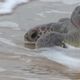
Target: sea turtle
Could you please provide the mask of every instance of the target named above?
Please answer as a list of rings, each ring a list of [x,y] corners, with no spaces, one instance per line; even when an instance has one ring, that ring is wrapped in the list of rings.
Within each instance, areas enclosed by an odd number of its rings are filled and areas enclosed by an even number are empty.
[[[66,48],[66,43],[67,43],[74,46],[79,47],[80,47],[80,6],[79,6],[77,7],[76,7],[74,11],[73,11],[70,19],[68,18],[63,18],[59,20],[59,21],[55,23],[51,23],[39,25],[35,27],[34,28],[29,30],[24,36],[25,41],[27,41],[35,43],[37,47],[45,47],[60,46],[64,46],[62,47]]]
[[[31,29],[24,35],[25,45],[27,45],[28,48],[30,45],[30,49],[31,47],[34,48],[31,46],[35,45],[36,45],[36,44],[38,40],[38,38],[39,40],[41,36],[52,32],[56,33],[54,32],[66,33],[66,29],[65,31],[62,27],[62,23],[47,23],[49,24],[45,24],[39,25]],[[62,40],[61,37],[60,39]],[[54,39],[55,39],[55,38],[54,37]],[[59,45],[58,44],[58,46],[59,46]],[[63,45],[62,44],[62,46],[63,46]]]

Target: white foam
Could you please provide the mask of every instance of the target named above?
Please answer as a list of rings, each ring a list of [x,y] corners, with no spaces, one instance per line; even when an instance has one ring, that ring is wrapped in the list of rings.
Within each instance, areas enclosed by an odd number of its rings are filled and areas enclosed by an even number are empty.
[[[48,2],[62,2],[62,3],[71,5],[74,4],[79,4],[80,2],[80,0],[41,0],[39,1]]]
[[[5,0],[4,2],[0,2],[0,14],[5,14],[12,13],[13,9],[18,5],[20,4],[29,2],[29,0]]]
[[[80,68],[80,59],[72,57],[69,56],[64,54],[65,53],[69,54],[73,53],[77,54],[75,53],[80,54],[80,49],[75,49],[77,48],[73,49],[66,49],[66,50],[62,48],[48,48],[50,49],[46,49],[46,51],[44,51],[40,54],[43,56],[53,61],[55,61],[60,64],[64,65],[68,67],[76,70]]]
[[[15,23],[16,22],[6,21],[0,21],[0,27],[6,27],[11,28],[15,30],[20,30],[19,24]]]

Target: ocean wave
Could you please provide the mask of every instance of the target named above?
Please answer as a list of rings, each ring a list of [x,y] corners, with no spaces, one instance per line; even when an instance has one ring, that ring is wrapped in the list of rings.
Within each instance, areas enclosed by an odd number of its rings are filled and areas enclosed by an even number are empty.
[[[15,46],[13,47],[18,46],[10,40],[9,40],[5,38],[1,38],[0,36],[0,42],[4,43],[8,45]]]
[[[20,4],[27,3],[30,1],[31,1],[31,0],[4,0],[6,1],[1,1],[0,4],[0,14],[8,14],[12,13],[14,8]],[[62,3],[71,5],[74,4],[79,4],[80,2],[80,0],[68,0],[70,1],[66,0],[41,0],[39,1],[46,2],[62,2]],[[36,0],[32,0],[33,1],[34,1]]]
[[[18,5],[20,4],[29,2],[29,0],[6,0],[2,2],[0,2],[0,14],[7,14],[12,13],[14,8]]]
[[[80,0],[41,0],[39,1],[48,2],[62,2],[62,3],[71,5],[74,4],[79,4],[80,2]]]

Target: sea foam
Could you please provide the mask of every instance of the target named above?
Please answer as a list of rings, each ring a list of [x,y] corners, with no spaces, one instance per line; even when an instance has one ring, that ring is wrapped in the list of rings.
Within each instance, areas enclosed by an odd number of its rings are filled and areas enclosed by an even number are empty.
[[[75,48],[65,49],[57,47],[54,48],[48,48],[43,50],[45,51],[42,51],[40,55],[41,55],[49,59],[50,60],[54,61],[58,63],[68,67],[69,68],[73,69],[74,70],[78,70],[80,67],[80,59],[75,57],[72,57],[68,55],[67,54],[72,54],[70,53],[78,55],[79,53],[80,55],[80,48],[77,48],[73,49]],[[66,53],[66,54],[65,54],[65,53]]]
[[[29,2],[29,0],[5,0],[2,2],[0,2],[0,14],[5,14],[12,13],[14,8],[20,4]]]

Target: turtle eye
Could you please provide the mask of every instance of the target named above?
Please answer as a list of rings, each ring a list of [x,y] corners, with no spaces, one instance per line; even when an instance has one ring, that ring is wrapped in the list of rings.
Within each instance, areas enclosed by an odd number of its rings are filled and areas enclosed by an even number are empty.
[[[31,34],[31,38],[34,39],[37,37],[38,33],[39,32],[35,31]]]

